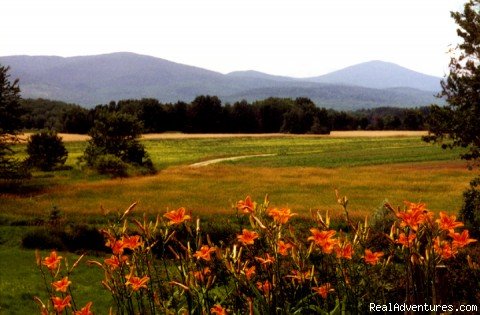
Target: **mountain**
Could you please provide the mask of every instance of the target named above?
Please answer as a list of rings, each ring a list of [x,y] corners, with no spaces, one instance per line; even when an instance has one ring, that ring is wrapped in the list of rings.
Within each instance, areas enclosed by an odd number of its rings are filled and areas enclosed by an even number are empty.
[[[378,89],[404,87],[427,91],[431,91],[436,92],[440,90],[440,84],[441,78],[427,75],[402,67],[393,63],[378,61],[371,61],[352,66],[317,77],[307,79],[313,82],[352,85]]]
[[[376,62],[362,64],[348,68],[320,77],[301,79],[271,75],[255,71],[239,71],[225,74],[149,56],[130,53],[114,53],[99,55],[62,58],[54,56],[12,56],[0,57],[0,64],[10,66],[11,78],[19,78],[23,98],[45,98],[80,104],[87,107],[108,103],[112,100],[149,97],[156,98],[162,102],[175,102],[179,100],[189,102],[199,95],[204,94],[217,95],[225,102],[234,102],[244,99],[252,101],[269,97],[309,97],[319,106],[341,109],[350,109],[362,107],[397,106],[405,107],[426,105],[438,101],[433,96],[438,89],[425,88],[424,82],[430,80],[428,76],[388,63]],[[369,78],[357,82],[351,78],[359,78],[360,73]],[[384,86],[375,86],[374,82],[383,81]],[[372,86],[365,86],[364,82],[370,82]],[[384,79],[391,76],[390,81]],[[405,77],[411,78],[405,81]]]

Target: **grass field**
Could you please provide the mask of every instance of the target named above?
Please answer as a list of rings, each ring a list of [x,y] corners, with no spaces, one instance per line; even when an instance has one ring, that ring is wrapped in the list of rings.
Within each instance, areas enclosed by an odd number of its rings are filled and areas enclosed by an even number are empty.
[[[122,211],[134,201],[139,201],[137,212],[157,213],[184,206],[195,215],[213,217],[217,214],[233,214],[231,206],[248,195],[259,201],[268,193],[274,206],[288,206],[295,212],[307,215],[311,209],[328,210],[335,215],[341,210],[335,202],[335,188],[348,197],[350,210],[355,217],[362,217],[369,214],[386,200],[395,205],[402,205],[404,200],[427,202],[428,207],[437,212],[441,210],[456,214],[461,205],[462,193],[474,175],[458,157],[460,150],[445,151],[438,147],[422,142],[418,135],[379,137],[364,136],[346,137],[281,136],[193,137],[147,137],[143,141],[159,173],[153,176],[118,179],[110,179],[79,168],[76,163],[86,144],[82,141],[65,142],[70,155],[66,163],[74,169],[49,173],[37,172],[20,193],[11,191],[0,194],[0,254],[4,257],[0,265],[0,314],[25,314],[36,308],[30,298],[41,291],[39,275],[34,272],[34,251],[20,249],[21,234],[30,227],[16,227],[48,216],[53,207],[57,207],[70,220],[89,223],[102,222],[102,209]],[[249,158],[198,167],[190,167],[194,163],[218,158],[258,154],[273,154],[273,156]],[[92,273],[87,267],[79,272],[80,279],[88,279]],[[24,156],[25,145],[17,145],[18,157]]]

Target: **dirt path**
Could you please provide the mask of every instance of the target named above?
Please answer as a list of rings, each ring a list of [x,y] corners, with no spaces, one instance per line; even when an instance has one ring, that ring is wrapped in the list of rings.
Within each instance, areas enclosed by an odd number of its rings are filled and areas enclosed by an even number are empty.
[[[238,156],[225,158],[221,158],[204,161],[196,163],[189,165],[191,167],[203,167],[209,165],[226,161],[233,161],[247,158],[258,157],[262,157],[273,156],[276,154],[260,154],[256,155],[252,155]]]

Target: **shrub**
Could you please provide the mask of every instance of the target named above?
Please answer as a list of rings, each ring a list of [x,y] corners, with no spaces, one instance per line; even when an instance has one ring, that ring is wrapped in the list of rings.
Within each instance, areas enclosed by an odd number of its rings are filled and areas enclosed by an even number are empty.
[[[32,135],[28,141],[27,148],[27,152],[28,156],[27,160],[27,164],[34,167],[37,167],[43,171],[50,171],[58,166],[64,165],[68,156],[68,153],[60,137],[54,131],[42,131],[42,132]]]
[[[111,175],[114,177],[125,177],[129,174],[127,172],[128,168],[128,164],[124,162],[118,157],[111,154],[107,154],[97,157],[94,164],[94,168],[101,174],[106,174]]]
[[[153,164],[144,147],[138,140],[141,134],[142,129],[142,125],[134,116],[123,113],[115,112],[101,111],[96,118],[95,123],[89,134],[91,137],[81,159],[86,162],[87,165],[96,169],[101,173],[108,174],[115,176],[127,176],[126,165],[130,165],[134,168],[138,168],[140,173],[154,173],[155,171]]]

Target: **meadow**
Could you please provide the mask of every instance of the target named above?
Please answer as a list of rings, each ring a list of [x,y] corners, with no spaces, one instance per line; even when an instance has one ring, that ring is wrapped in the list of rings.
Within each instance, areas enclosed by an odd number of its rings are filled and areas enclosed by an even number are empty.
[[[458,157],[460,150],[443,150],[438,146],[425,143],[418,136],[379,136],[374,137],[283,136],[189,137],[146,138],[142,140],[158,171],[157,175],[117,179],[100,176],[78,166],[77,159],[83,152],[85,141],[69,141],[65,143],[69,154],[67,165],[73,169],[47,173],[35,172],[33,178],[25,184],[21,191],[8,190],[0,195],[0,254],[4,257],[0,262],[0,313],[24,314],[36,309],[31,297],[41,291],[41,278],[35,273],[34,252],[20,247],[22,235],[40,220],[48,218],[53,209],[58,209],[64,218],[69,221],[96,225],[106,223],[103,214],[107,211],[122,211],[133,202],[138,202],[136,213],[155,214],[182,207],[207,221],[233,214],[232,207],[247,195],[261,201],[267,193],[275,206],[286,206],[302,216],[308,217],[311,210],[329,210],[334,218],[342,213],[335,200],[335,188],[348,197],[351,216],[361,218],[372,213],[387,200],[393,205],[403,206],[403,201],[425,202],[433,212],[444,211],[455,215],[461,206],[463,192],[474,175]],[[95,282],[89,267],[82,266],[78,273],[78,282],[85,286],[79,289],[98,304],[108,304],[95,292],[102,291],[101,285]],[[246,158],[198,167],[190,164],[213,159],[271,153],[271,156]],[[24,156],[25,145],[16,145],[18,157]]]

